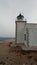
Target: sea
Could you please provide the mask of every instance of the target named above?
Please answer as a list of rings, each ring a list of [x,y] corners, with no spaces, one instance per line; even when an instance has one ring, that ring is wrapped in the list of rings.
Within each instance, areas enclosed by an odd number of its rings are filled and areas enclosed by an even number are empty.
[[[0,37],[0,41],[2,41],[10,39],[16,39],[13,37]]]

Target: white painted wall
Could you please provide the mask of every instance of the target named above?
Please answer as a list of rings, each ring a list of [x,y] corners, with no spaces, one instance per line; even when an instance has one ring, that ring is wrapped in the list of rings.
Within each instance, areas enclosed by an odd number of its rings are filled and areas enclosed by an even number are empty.
[[[36,46],[37,44],[37,24],[31,23],[27,23],[26,27],[29,29],[29,45],[32,46]],[[17,43],[21,43],[21,44],[25,42],[24,37],[24,33],[26,32],[25,29],[25,22],[19,22],[21,21],[17,22]],[[27,45],[27,40],[25,44]]]
[[[24,30],[25,22],[17,22],[17,43],[24,43]]]
[[[27,23],[27,27],[29,28],[29,45],[32,46],[36,46],[37,44],[37,24],[35,24]]]

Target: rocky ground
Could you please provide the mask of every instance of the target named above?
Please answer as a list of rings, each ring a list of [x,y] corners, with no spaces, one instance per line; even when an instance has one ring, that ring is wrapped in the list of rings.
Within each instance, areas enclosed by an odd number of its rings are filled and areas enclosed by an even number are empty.
[[[13,48],[9,47],[9,43],[11,42],[14,43],[14,41],[9,40],[5,40],[7,41],[0,42],[0,65],[20,65],[20,53],[16,53],[18,52],[14,49],[18,49],[17,48]],[[13,52],[13,50],[14,50],[14,51]]]
[[[13,41],[11,40],[6,40],[1,42],[0,43],[0,65],[37,65],[37,50],[34,51],[33,49],[32,51],[28,50],[26,52],[26,47],[25,50],[21,50],[23,49],[19,46],[13,46],[11,45],[13,47],[9,47],[11,46],[9,45],[15,43],[14,39]]]

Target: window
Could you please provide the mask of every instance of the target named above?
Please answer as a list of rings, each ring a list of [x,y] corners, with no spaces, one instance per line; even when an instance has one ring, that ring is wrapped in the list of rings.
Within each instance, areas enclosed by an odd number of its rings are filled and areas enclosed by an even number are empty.
[[[26,34],[24,34],[24,40],[26,40]]]

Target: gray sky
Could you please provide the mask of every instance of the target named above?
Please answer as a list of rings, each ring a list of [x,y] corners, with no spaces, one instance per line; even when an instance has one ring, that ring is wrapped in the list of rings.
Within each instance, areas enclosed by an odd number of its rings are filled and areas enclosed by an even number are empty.
[[[37,23],[37,0],[0,0],[0,37],[14,37],[15,35],[15,20],[17,16],[21,11],[22,13],[27,20],[28,22],[33,23]]]

